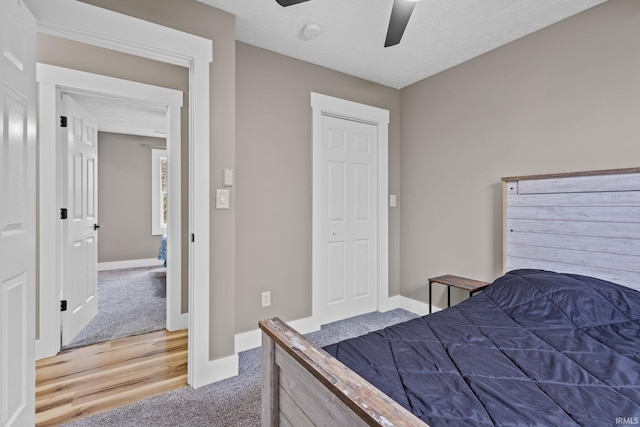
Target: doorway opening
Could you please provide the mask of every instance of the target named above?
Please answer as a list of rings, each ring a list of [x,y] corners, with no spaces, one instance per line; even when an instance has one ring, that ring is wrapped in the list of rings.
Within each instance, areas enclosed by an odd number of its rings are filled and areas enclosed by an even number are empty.
[[[38,32],[55,36],[187,68],[189,73],[189,232],[192,237],[189,247],[189,333],[192,338],[188,343],[188,383],[195,388],[209,383],[220,376],[219,369],[227,376],[229,361],[211,361],[209,355],[210,342],[209,325],[209,244],[210,240],[209,185],[210,154],[209,141],[210,101],[209,97],[210,77],[210,64],[212,60],[212,41],[204,38],[79,2],[66,2],[62,4],[43,1],[30,1],[29,5],[38,22]],[[44,295],[38,295],[39,301],[57,302],[59,295],[47,300]],[[54,266],[48,265],[48,272],[55,271],[57,260],[49,260]],[[55,123],[47,124],[55,129]],[[44,250],[41,239],[40,251]]]
[[[96,181],[97,217],[92,220],[100,227],[94,232],[97,243],[97,282],[94,278],[95,268],[90,260],[91,273],[83,283],[98,287],[84,293],[83,298],[87,300],[97,296],[97,313],[85,322],[72,322],[68,312],[62,313],[62,349],[64,350],[170,328],[167,314],[171,309],[166,302],[166,282],[167,268],[171,280],[172,263],[166,261],[167,228],[170,222],[172,227],[182,227],[179,223],[169,221],[168,210],[168,173],[169,165],[167,151],[167,107],[144,103],[140,100],[128,101],[93,94],[64,92],[63,100],[68,97],[79,105],[88,116],[95,120],[97,131],[97,177]],[[85,301],[73,301],[72,283],[67,276],[63,281],[62,298],[67,301],[68,311],[75,310],[74,316],[78,316]],[[63,221],[63,226],[71,227],[73,203],[67,203],[69,220]],[[69,245],[63,232],[63,255]],[[68,115],[68,130],[77,118]],[[153,154],[160,151],[164,153],[162,159],[156,159]],[[169,281],[169,289],[173,286],[180,287],[181,281],[177,283]],[[162,190],[165,197],[153,197]],[[173,253],[172,257],[181,258],[181,253]],[[165,166],[156,168],[156,161]],[[87,308],[91,307],[91,301],[87,301]]]
[[[40,298],[51,301],[73,295],[74,290],[64,290],[65,266],[62,249],[65,243],[63,230],[65,221],[54,215],[62,207],[65,182],[64,175],[66,157],[59,141],[67,141],[64,137],[66,130],[59,126],[62,94],[82,100],[87,107],[93,102],[97,104],[108,104],[113,111],[117,105],[138,109],[142,106],[162,111],[163,128],[157,123],[149,133],[165,132],[167,157],[172,163],[167,182],[168,191],[167,216],[169,224],[166,230],[167,259],[166,282],[166,326],[168,330],[186,329],[188,325],[188,315],[182,303],[182,234],[180,150],[182,93],[175,90],[147,85],[38,63],[38,76],[40,96],[40,125],[41,129],[40,158],[59,159],[54,162],[40,162],[40,250],[48,250],[47,256],[40,256]],[[53,304],[39,306],[39,338],[36,344],[36,357],[41,358],[55,355],[60,349],[60,325],[67,313],[60,313]],[[135,147],[149,155],[148,165],[151,166],[151,151],[139,145]],[[90,265],[91,269],[97,270],[97,265]],[[75,303],[68,308],[77,309]],[[86,296],[87,292],[79,292]]]

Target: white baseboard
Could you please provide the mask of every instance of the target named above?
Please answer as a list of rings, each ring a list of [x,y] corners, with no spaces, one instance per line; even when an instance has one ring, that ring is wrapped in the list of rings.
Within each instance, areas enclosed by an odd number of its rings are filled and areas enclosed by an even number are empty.
[[[235,353],[237,353],[251,349],[257,347],[261,345],[261,333],[260,329],[253,330],[237,334],[234,337],[234,349]]]
[[[299,333],[304,334],[319,331],[321,327],[321,325],[315,318],[311,317],[306,317],[308,318],[299,319],[291,322],[287,322],[292,328],[296,329]]]
[[[400,296],[398,295],[396,296],[386,298],[386,300],[381,302],[379,309],[379,311],[384,313],[385,312],[395,309],[400,308]]]
[[[429,305],[420,301],[398,295],[393,297],[389,297],[380,309],[381,312],[389,311],[397,308],[401,308],[421,316],[429,314]],[[245,332],[236,334],[234,338],[234,344],[235,354],[261,346],[261,333],[260,328]],[[286,323],[300,333],[305,334],[320,330],[321,322],[311,317],[291,321]],[[439,311],[442,309],[434,305],[433,312]]]
[[[170,325],[168,321],[166,327],[169,332],[181,330],[188,329],[189,325],[189,313],[181,313],[177,318],[173,318]]]
[[[208,361],[206,367],[197,380],[197,384],[190,384],[193,388],[197,388],[219,381],[236,376],[238,375],[239,369],[239,359],[237,354],[234,355],[214,360]]]
[[[397,295],[399,296],[389,297],[383,306],[381,306],[380,311],[384,312],[399,308],[406,310],[421,316],[429,314],[429,305],[420,301]],[[237,334],[234,336],[234,348],[236,354],[240,352],[255,348],[261,346],[261,332],[259,328],[253,330]],[[305,334],[320,330],[321,322],[311,317],[291,321],[286,323],[300,333]],[[434,305],[433,312],[439,311],[442,309]]]
[[[103,271],[121,269],[143,267],[159,266],[163,265],[164,261],[159,259],[152,258],[150,259],[127,260],[123,261],[107,262],[98,263],[98,271]]]
[[[429,314],[429,304],[409,298],[403,296],[399,296],[399,308],[409,311],[418,315],[423,316]],[[433,304],[432,311],[434,313],[442,309]]]
[[[211,366],[208,370],[211,373],[206,374],[201,384],[204,385],[227,378],[238,375],[238,353],[259,347],[262,339],[260,328],[234,335],[234,348],[235,354],[229,357],[215,360],[209,362]],[[425,303],[398,295],[399,296],[389,297],[381,307],[380,312],[389,311],[396,308],[401,308],[421,316],[429,313],[429,305]],[[300,333],[305,334],[320,330],[320,321],[311,317],[285,322],[290,326]],[[433,305],[433,311],[435,312],[441,309]]]
[[[191,384],[192,387],[196,388],[238,375],[239,352],[247,350],[261,346],[261,329],[257,329],[235,335],[235,355],[206,362],[206,367],[202,375],[199,375],[196,384]],[[287,323],[299,332],[303,334],[316,331],[320,329],[320,325],[310,317],[293,321]]]
[[[241,333],[235,335],[234,341],[235,354],[261,346],[261,342],[262,338],[260,329],[253,330]],[[300,333],[305,334],[320,330],[320,324],[311,317],[291,321],[286,323]]]

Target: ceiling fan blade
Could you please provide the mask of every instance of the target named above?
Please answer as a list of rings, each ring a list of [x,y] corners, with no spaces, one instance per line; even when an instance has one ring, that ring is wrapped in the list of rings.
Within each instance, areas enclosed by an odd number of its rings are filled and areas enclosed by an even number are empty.
[[[310,1],[308,0],[276,0],[278,4],[279,4],[284,7],[295,5],[303,2]]]
[[[385,47],[397,45],[401,40],[408,22],[416,5],[416,2],[404,0],[394,0],[387,34],[385,43]]]

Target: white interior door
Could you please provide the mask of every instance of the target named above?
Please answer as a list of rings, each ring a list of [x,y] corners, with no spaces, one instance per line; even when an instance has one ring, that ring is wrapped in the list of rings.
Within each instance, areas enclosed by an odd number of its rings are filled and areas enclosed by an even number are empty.
[[[67,219],[63,221],[63,266],[62,299],[67,302],[67,310],[62,313],[62,345],[68,344],[93,318],[97,313],[98,296],[97,289],[97,124],[95,119],[68,94],[62,94],[63,116],[67,118],[67,125],[63,140],[66,161],[63,170],[63,208],[67,208]]]
[[[36,198],[35,123],[36,98],[35,93],[35,20],[21,0],[1,0],[0,11],[0,122],[0,426],[22,426],[33,425],[35,420],[35,263],[36,255],[35,202]]]
[[[321,162],[323,206],[326,217],[323,222],[326,244],[320,257],[320,264],[326,283],[320,294],[324,313],[321,314],[323,321],[329,322],[377,310],[377,219],[377,126],[323,115],[322,124],[323,158]]]

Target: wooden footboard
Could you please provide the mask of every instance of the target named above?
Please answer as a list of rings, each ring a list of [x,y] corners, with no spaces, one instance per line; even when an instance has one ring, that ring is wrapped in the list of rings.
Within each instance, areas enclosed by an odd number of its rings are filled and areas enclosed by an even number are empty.
[[[262,337],[262,426],[372,426],[409,426],[429,427],[403,407],[388,397],[336,359],[298,333],[278,318],[260,321],[259,325],[263,332]]]

